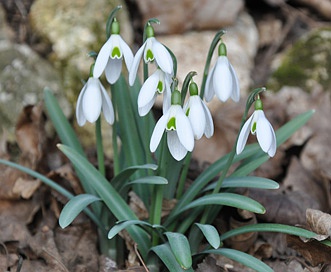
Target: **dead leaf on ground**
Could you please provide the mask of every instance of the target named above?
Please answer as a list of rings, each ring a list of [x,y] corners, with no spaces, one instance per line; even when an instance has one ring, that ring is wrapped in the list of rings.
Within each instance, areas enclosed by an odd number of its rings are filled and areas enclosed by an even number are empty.
[[[194,271],[197,272],[220,272],[222,271],[220,267],[216,265],[216,261],[213,257],[209,256],[207,256],[203,261],[202,263],[198,264],[198,268]]]
[[[316,233],[325,237],[324,239],[325,239],[331,236],[331,215],[320,211],[318,210],[311,209],[307,209],[306,213],[306,217],[307,223],[311,230]]]

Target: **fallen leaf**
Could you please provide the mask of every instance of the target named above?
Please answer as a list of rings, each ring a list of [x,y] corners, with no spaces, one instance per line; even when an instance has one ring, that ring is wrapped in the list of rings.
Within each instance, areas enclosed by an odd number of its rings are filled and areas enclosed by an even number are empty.
[[[216,265],[216,260],[211,256],[206,256],[208,257],[204,258],[203,262],[199,264],[198,264],[197,268],[198,267],[195,271],[196,272],[220,272],[222,271],[220,267]]]
[[[326,238],[331,236],[331,215],[320,211],[318,210],[311,209],[307,209],[306,212],[306,217],[307,223],[311,230],[316,233],[321,235],[325,235],[327,237]]]

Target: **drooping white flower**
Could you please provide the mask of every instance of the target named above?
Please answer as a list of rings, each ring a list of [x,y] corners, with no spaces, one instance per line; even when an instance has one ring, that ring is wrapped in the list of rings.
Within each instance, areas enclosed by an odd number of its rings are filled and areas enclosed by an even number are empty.
[[[146,36],[147,38],[143,45],[141,46],[134,57],[131,68],[129,74],[129,83],[132,87],[136,78],[137,73],[140,61],[143,56],[143,58],[145,63],[151,62],[155,61],[158,67],[164,72],[171,75],[173,74],[173,62],[172,58],[170,54],[164,45],[159,42],[154,36],[154,28],[149,24],[146,28]]]
[[[129,72],[133,61],[133,54],[130,48],[125,41],[124,41],[119,33],[120,33],[119,23],[115,19],[111,26],[111,35],[107,41],[102,47],[96,59],[93,74],[94,77],[99,78],[104,70],[107,80],[110,84],[114,84],[120,76],[122,69],[122,64],[123,58]]]
[[[210,112],[208,108],[202,100],[198,94],[198,88],[196,83],[192,82],[189,87],[190,95],[189,99],[184,106],[184,111],[188,117],[190,121],[194,135],[194,138],[198,140],[205,134],[208,139],[213,135],[214,131],[214,127],[212,117]]]
[[[165,131],[167,132],[167,143],[170,153],[178,162],[184,158],[188,151],[192,151],[194,147],[194,136],[189,119],[185,114],[180,104],[176,102],[179,95],[179,102],[180,100],[180,95],[179,91],[174,91],[172,94],[172,104],[169,109],[158,121],[154,129],[151,137],[150,146],[150,151],[155,152]]]
[[[267,120],[263,111],[262,103],[260,99],[257,99],[255,103],[255,110],[251,117],[246,121],[240,132],[237,143],[236,149],[236,153],[239,154],[243,151],[248,138],[250,131],[254,135],[256,134],[258,142],[262,150],[267,153],[271,157],[275,156],[276,150],[276,138],[274,130],[269,121]]]
[[[218,55],[217,61],[209,73],[207,77],[204,96],[208,103],[214,96],[216,93],[217,98],[223,102],[227,100],[231,97],[233,101],[238,102],[240,98],[240,93],[239,82],[235,71],[233,67],[227,58],[226,47],[223,41],[219,46],[218,51]]]
[[[76,114],[77,122],[79,126],[83,126],[87,121],[94,123],[99,117],[102,109],[105,119],[109,124],[113,124],[114,120],[114,112],[112,103],[105,89],[98,78],[90,77],[86,83],[83,87],[79,95],[76,108]]]
[[[163,110],[164,114],[169,108],[171,103],[171,92],[170,88],[171,80],[170,75],[165,73],[160,69],[158,68],[144,83],[139,93],[138,98],[138,110],[140,116],[145,116],[150,110],[154,104],[156,99],[157,95],[162,93],[164,94],[163,105]]]

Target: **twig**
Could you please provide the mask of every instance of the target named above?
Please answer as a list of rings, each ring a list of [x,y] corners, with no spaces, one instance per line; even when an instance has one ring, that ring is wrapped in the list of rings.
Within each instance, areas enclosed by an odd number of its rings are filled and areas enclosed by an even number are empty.
[[[139,252],[137,247],[137,243],[134,243],[134,248],[135,252],[144,268],[146,272],[149,272],[149,270],[145,264]]]

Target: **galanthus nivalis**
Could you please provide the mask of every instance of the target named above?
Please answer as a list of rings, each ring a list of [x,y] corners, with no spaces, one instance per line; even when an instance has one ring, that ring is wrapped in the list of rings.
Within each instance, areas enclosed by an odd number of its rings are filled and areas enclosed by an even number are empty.
[[[214,127],[212,118],[211,114],[209,110],[198,94],[198,87],[196,83],[192,82],[189,86],[190,97],[184,106],[184,111],[188,117],[190,121],[194,135],[194,138],[198,140],[205,134],[208,139],[213,135],[214,131]]]
[[[109,124],[113,124],[114,120],[114,112],[112,103],[105,89],[98,78],[90,77],[86,83],[83,87],[79,95],[76,108],[76,114],[77,122],[79,126],[83,126],[87,121],[94,123],[99,117],[102,110],[106,120]]]
[[[255,102],[255,110],[251,117],[246,121],[240,132],[237,143],[236,149],[236,153],[239,154],[243,151],[248,138],[250,131],[254,135],[256,134],[258,142],[262,150],[267,153],[271,157],[275,156],[276,150],[276,138],[274,130],[269,121],[267,120],[263,111],[263,106],[262,101],[258,98]]]
[[[146,36],[147,38],[134,57],[132,65],[129,74],[129,83],[131,87],[133,85],[136,78],[137,73],[140,61],[143,56],[144,63],[147,63],[155,61],[157,66],[164,72],[170,75],[174,74],[173,73],[173,61],[171,56],[166,47],[157,40],[154,35],[154,28],[149,24],[146,28]]]
[[[99,78],[104,70],[108,83],[113,84],[119,79],[122,69],[122,63],[123,57],[128,71],[130,70],[132,64],[133,58],[133,54],[130,48],[127,44],[122,38],[120,34],[120,28],[119,23],[115,18],[111,25],[111,35],[107,41],[102,47],[96,59],[93,74],[94,77]]]
[[[223,102],[227,100],[231,97],[233,101],[238,102],[240,98],[240,93],[239,82],[235,71],[233,67],[229,61],[227,57],[227,52],[225,44],[221,42],[218,49],[218,57],[216,63],[209,73],[207,77],[204,96],[207,102],[211,101],[216,93],[217,98]]]
[[[180,103],[181,99],[181,95],[179,91],[175,90],[172,94],[171,101],[171,105],[169,109],[158,121],[153,131],[150,142],[150,151],[155,152],[159,144],[164,132],[166,131],[167,140],[167,144],[170,152],[173,157],[178,161],[182,160],[186,155],[188,151],[191,152],[194,147],[194,136],[189,119],[185,114],[182,107]]]

